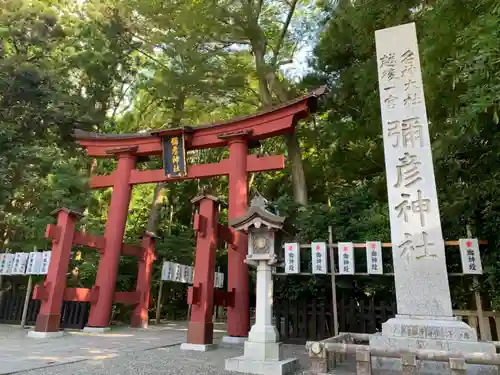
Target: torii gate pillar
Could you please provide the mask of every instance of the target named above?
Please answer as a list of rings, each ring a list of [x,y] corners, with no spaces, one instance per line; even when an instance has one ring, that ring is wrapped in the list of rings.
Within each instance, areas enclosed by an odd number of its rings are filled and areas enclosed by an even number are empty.
[[[233,306],[228,308],[227,317],[227,327],[228,337],[224,337],[224,342],[234,343],[238,343],[245,340],[250,328],[249,309],[249,283],[248,266],[245,262],[247,253],[248,243],[247,235],[240,232],[234,232],[234,245],[230,245],[228,253],[228,291],[234,291],[234,302]],[[229,220],[245,215],[248,209],[248,179],[247,166],[248,144],[244,135],[228,138],[230,167],[229,180],[229,202],[228,214]]]
[[[104,331],[109,330],[109,323],[114,297],[123,240],[131,195],[132,187],[129,183],[130,176],[136,165],[136,156],[134,153],[136,147],[131,147],[127,148],[115,150],[109,154],[115,154],[118,160],[117,164],[117,168],[114,178],[113,190],[108,215],[104,237],[106,239],[104,251],[99,262],[96,278],[95,286],[99,292],[99,296],[96,302],[91,305],[88,323],[86,327],[88,331]]]
[[[196,253],[193,286],[188,289],[188,302],[191,306],[192,310],[188,327],[187,339],[187,343],[181,345],[181,349],[188,350],[192,350],[205,351],[213,347],[213,324],[212,317],[214,301],[214,276],[218,238],[218,234],[219,199],[209,194],[203,193],[195,198],[191,201],[198,206],[198,211],[195,215],[194,228],[197,234],[196,239]]]

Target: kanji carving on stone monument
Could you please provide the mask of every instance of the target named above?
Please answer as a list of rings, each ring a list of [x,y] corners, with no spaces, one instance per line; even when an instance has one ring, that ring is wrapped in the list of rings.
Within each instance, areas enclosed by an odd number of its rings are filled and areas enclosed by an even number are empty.
[[[398,97],[394,95],[393,95],[392,91],[395,87],[393,86],[389,86],[391,87],[387,87],[383,90],[385,90],[386,96],[384,100],[385,104],[386,105],[388,109],[394,109],[396,106],[397,101]]]
[[[422,127],[419,117],[412,117],[401,121],[397,120],[392,121],[388,122],[388,134],[390,138],[393,138],[392,146],[395,148],[404,148],[423,147],[422,131]]]
[[[391,81],[395,79],[397,79],[397,74],[396,67],[397,63],[396,56],[394,53],[390,53],[385,55],[380,59],[380,68],[383,69],[382,72],[382,78],[383,78],[390,82]]]
[[[422,259],[437,258],[437,254],[433,253],[432,250],[435,244],[430,242],[428,236],[428,232],[423,231],[417,236],[413,236],[409,233],[404,233],[405,240],[399,244],[398,247],[401,252],[399,256],[409,258],[413,256],[417,259]],[[419,237],[416,240],[415,237]]]
[[[407,107],[409,107],[417,105],[421,103],[422,102],[420,97],[418,93],[408,93],[403,100],[404,105]]]
[[[421,87],[417,85],[417,81],[412,78],[408,78],[404,83],[404,90],[406,91],[410,91],[413,89],[418,89]]]
[[[415,60],[415,54],[414,52],[410,50],[406,50],[401,56],[401,63],[403,66],[403,68],[401,72],[401,77],[408,77],[408,76],[412,77],[414,73],[416,68]]]
[[[422,180],[420,173],[419,167],[421,164],[418,160],[417,156],[406,152],[398,159],[400,163],[396,166],[397,172],[397,180],[393,187],[399,188],[403,185],[407,188]]]
[[[408,222],[408,215],[410,212],[420,214],[420,219],[421,227],[425,227],[425,213],[430,210],[430,199],[423,198],[422,190],[417,190],[417,200],[411,200],[411,194],[402,193],[401,196],[404,200],[395,207],[398,212],[398,219],[402,216],[405,222]]]

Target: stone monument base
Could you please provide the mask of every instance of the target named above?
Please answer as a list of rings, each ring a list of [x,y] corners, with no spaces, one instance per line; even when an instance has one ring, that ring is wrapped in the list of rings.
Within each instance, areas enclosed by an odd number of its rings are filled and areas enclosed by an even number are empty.
[[[290,359],[283,359],[283,352],[281,343],[263,342],[256,342],[246,341],[244,344],[244,356],[226,359],[225,370],[231,371],[264,375],[285,375],[294,372],[298,365],[298,360],[294,358]]]
[[[454,317],[438,317],[404,316],[398,315],[394,318],[390,319],[382,325],[382,333],[370,336],[370,347],[374,347],[386,349],[413,350],[423,349],[430,350],[469,353],[496,353],[496,349],[493,343],[478,342],[476,331],[465,323]],[[419,373],[429,375],[441,375],[449,372],[449,363],[430,361],[419,361]],[[401,364],[399,359],[372,357],[372,368],[390,371],[401,371]],[[496,366],[474,365],[467,365],[467,375],[484,375],[497,374]]]
[[[254,325],[249,334],[249,340],[244,342],[244,355],[239,357],[231,358],[226,360],[225,369],[231,371],[263,375],[283,375],[293,373],[296,369],[298,365],[298,360],[294,358],[290,359],[283,359],[283,354],[282,343],[276,342],[277,332],[275,326],[260,326]]]
[[[253,360],[249,359],[244,356],[230,358],[226,360],[225,370],[229,371],[265,375],[283,375],[293,373],[297,368],[298,364],[298,360],[294,358],[277,361],[267,361]]]

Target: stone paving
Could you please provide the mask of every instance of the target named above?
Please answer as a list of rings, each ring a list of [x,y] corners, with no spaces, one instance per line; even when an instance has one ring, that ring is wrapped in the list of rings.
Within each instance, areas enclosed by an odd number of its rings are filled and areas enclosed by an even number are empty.
[[[98,375],[178,375],[236,375],[224,370],[225,359],[243,354],[243,348],[238,346],[221,346],[216,350],[204,353],[180,350],[180,344],[186,341],[186,324],[175,322],[150,327],[146,330],[140,329],[118,328],[106,333],[98,333],[68,332],[63,338],[35,339],[26,337],[27,330],[12,326],[0,325],[0,374],[45,375],[87,374]],[[284,345],[285,357],[295,357],[300,359],[301,369],[296,373],[301,374],[308,366],[308,360],[303,346]],[[355,375],[353,363],[349,362],[333,372],[338,375]],[[214,334],[217,343],[224,334],[224,326],[217,323]]]

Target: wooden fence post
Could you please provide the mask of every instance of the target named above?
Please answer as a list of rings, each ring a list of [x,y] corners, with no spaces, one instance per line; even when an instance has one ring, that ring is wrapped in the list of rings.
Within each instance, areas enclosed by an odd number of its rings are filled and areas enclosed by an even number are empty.
[[[26,323],[27,314],[31,297],[33,287],[32,280],[32,275],[29,275],[25,298],[23,308],[21,321],[20,326],[21,324],[21,328],[24,328]]]
[[[328,228],[329,235],[328,236],[328,249],[330,256],[331,279],[332,295],[333,320],[334,330],[334,336],[337,336],[339,333],[338,312],[336,288],[335,264],[335,254],[333,250],[333,229],[331,225]]]
[[[479,289],[480,285],[478,276],[474,274],[473,279],[473,283],[474,297],[475,301],[478,320],[479,331],[476,327],[479,339],[485,341],[491,341],[491,330],[489,322],[489,318],[485,319],[483,312],[482,300],[481,295]],[[472,229],[470,224],[467,224],[466,227],[467,237],[472,239]]]

